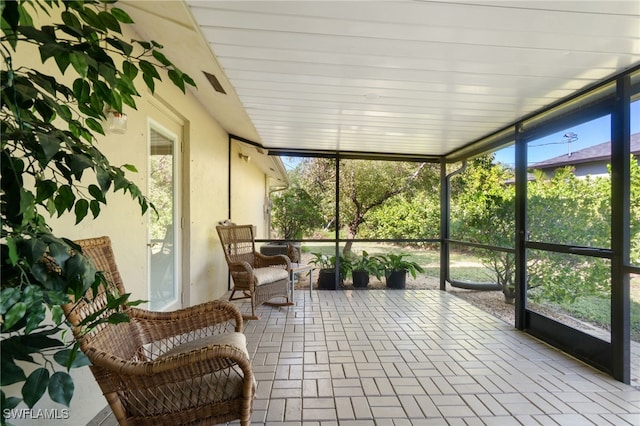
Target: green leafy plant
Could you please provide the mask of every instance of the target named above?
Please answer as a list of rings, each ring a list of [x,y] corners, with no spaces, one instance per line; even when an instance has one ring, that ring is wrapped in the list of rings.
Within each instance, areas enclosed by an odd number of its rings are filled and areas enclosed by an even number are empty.
[[[313,257],[309,262],[317,267],[322,270],[334,270],[336,265],[336,256],[323,253],[319,252],[312,253]],[[339,257],[340,263],[340,273],[343,278],[348,274],[351,269],[351,264],[348,258],[344,256],[340,255]]]
[[[356,254],[353,255],[350,261],[350,266],[352,271],[362,271],[372,275],[376,276],[377,280],[381,278],[384,272],[384,268],[380,261],[378,257],[374,256],[370,256],[366,250],[363,250],[360,255]]]
[[[314,252],[310,254],[314,257],[308,262],[314,265],[320,269],[333,269],[335,265],[335,255],[332,261],[332,256],[324,253],[318,252]]]
[[[195,85],[192,79],[174,66],[160,51],[162,46],[155,41],[124,40],[121,26],[134,23],[126,12],[114,6],[115,1],[20,1],[1,1],[2,17],[1,53],[4,66],[1,72],[1,208],[1,275],[0,308],[2,337],[1,404],[3,425],[8,409],[15,408],[22,399],[31,408],[47,391],[52,400],[68,406],[75,387],[67,371],[57,371],[59,365],[67,369],[87,364],[75,345],[65,342],[60,332],[66,329],[60,305],[83,298],[89,289],[96,289],[105,279],[72,241],[54,235],[42,212],[47,212],[50,217],[73,213],[77,224],[89,216],[96,218],[107,201],[106,194],[112,190],[127,193],[140,205],[143,214],[151,206],[139,188],[124,175],[126,171],[136,172],[133,165],[113,166],[96,146],[96,136],[105,133],[102,124],[108,110],[122,112],[124,106],[136,109],[135,98],[140,96],[134,81],[140,76],[151,92],[161,78],[159,70],[165,69],[170,80],[184,92],[187,85]],[[19,46],[35,45],[47,70],[57,69],[64,79],[15,62],[14,58]],[[128,300],[126,296],[110,298],[108,309],[113,311],[107,321],[115,323],[129,320],[119,309]],[[46,14],[60,21],[38,27],[34,23],[32,13]],[[5,386],[23,383],[20,397],[5,395]],[[88,330],[98,324],[90,318],[83,324]],[[32,373],[26,375],[24,363],[36,366]]]
[[[318,289],[336,289],[335,279],[336,281],[336,259],[339,259],[340,263],[340,270],[339,275],[341,284],[350,271],[350,264],[348,259],[341,255],[337,258],[337,256],[314,251],[312,259],[308,262],[314,265],[319,269],[318,274]]]
[[[387,254],[376,256],[385,271],[385,275],[387,275],[394,271],[404,271],[410,274],[415,279],[418,273],[424,273],[424,269],[417,262],[411,261],[406,259],[407,255],[405,254],[398,254],[391,253]]]

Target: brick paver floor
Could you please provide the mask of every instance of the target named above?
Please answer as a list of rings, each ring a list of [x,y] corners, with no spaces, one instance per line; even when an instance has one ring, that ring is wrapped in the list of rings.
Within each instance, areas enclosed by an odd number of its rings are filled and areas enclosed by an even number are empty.
[[[295,306],[279,307],[262,306],[258,308],[259,320],[248,321],[244,328],[258,385],[251,425],[367,426],[444,425],[617,425],[640,425],[640,392],[540,342],[499,319],[450,294],[434,290],[322,291],[295,291]],[[107,409],[90,424],[108,426],[116,423]],[[243,312],[250,312],[249,303],[237,302]]]
[[[296,305],[282,308],[266,306],[259,307],[260,320],[247,322],[245,329],[258,385],[251,424],[260,425],[634,425],[640,425],[640,392],[554,349],[462,300],[444,292],[429,290],[360,290],[356,291],[314,291],[312,299],[307,291],[296,291]],[[248,304],[240,307],[248,312]]]

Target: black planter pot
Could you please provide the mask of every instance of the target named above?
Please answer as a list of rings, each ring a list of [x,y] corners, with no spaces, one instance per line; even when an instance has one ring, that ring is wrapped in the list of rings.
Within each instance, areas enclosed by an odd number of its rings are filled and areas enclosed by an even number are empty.
[[[335,280],[335,269],[320,269],[318,276],[318,290],[336,290],[337,286]]]
[[[368,286],[369,281],[370,277],[368,272],[367,271],[357,270],[353,270],[352,272],[353,286],[357,288],[364,288]]]
[[[388,288],[393,289],[406,289],[406,276],[407,272],[403,270],[394,270],[385,274],[386,278],[386,284]]]

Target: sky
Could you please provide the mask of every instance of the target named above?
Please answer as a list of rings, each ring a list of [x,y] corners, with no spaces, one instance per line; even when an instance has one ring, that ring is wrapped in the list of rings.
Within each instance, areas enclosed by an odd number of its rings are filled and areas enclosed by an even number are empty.
[[[609,115],[575,126],[573,126],[540,139],[530,142],[527,155],[529,164],[531,164],[576,151],[611,140],[610,125],[610,116]],[[513,166],[515,161],[514,151],[515,151],[514,145],[495,152],[496,154],[496,162],[500,162],[507,165]],[[631,104],[631,135],[640,131],[640,101],[636,101]]]

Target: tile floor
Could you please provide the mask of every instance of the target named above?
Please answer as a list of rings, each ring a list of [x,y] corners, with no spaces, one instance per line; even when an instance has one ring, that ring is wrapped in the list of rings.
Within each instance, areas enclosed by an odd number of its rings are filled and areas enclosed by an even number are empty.
[[[357,291],[314,291],[312,299],[307,291],[296,291],[296,305],[282,308],[263,306],[259,308],[260,320],[247,322],[245,329],[258,385],[251,425],[364,425],[640,425],[640,391],[616,381],[515,329],[510,325],[449,294],[433,290],[361,290]],[[115,423],[108,412],[90,424],[107,426]],[[248,311],[248,304],[241,304],[241,309]]]

